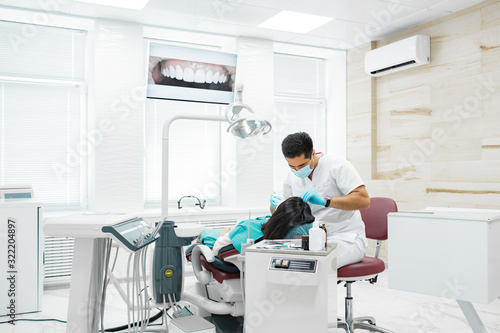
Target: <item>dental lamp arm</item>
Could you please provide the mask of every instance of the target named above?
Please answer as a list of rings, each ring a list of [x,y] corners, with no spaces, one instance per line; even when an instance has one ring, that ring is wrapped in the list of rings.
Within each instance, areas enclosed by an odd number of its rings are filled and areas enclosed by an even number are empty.
[[[233,123],[233,121],[236,121],[239,119],[239,113],[244,109],[252,113],[255,113],[251,107],[244,103],[243,102],[243,92],[244,84],[242,83],[237,83],[236,86],[236,90],[235,99],[234,103],[229,104],[226,108],[225,115],[226,120],[230,123]],[[230,119],[229,114],[232,113],[232,115]],[[236,120],[234,118],[236,115]]]
[[[166,120],[163,126],[162,139],[162,192],[161,209],[162,219],[165,219],[168,215],[168,171],[169,149],[169,133],[170,125],[176,120],[181,119],[202,120],[224,122],[227,120],[224,116],[215,116],[199,114],[179,114],[171,117]]]

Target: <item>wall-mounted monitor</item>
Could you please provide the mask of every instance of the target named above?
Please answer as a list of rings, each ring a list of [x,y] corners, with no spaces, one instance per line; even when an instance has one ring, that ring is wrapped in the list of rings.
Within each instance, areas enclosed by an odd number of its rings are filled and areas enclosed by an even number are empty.
[[[166,99],[211,103],[228,104],[234,102],[234,92],[237,56],[233,54],[201,49],[189,48],[149,42],[149,57],[147,93],[147,98]]]

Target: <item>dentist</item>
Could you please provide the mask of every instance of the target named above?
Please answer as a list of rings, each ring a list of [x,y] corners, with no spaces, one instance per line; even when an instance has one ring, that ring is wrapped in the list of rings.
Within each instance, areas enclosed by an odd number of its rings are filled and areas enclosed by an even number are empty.
[[[282,152],[290,168],[290,172],[285,179],[283,186],[283,193],[285,198],[291,196],[300,196],[303,200],[311,205],[312,212],[317,221],[326,221],[328,243],[337,243],[337,264],[339,268],[345,265],[361,261],[364,257],[367,245],[364,226],[359,209],[369,208],[370,198],[365,188],[363,181],[351,163],[345,160],[315,152],[312,139],[307,133],[299,132],[287,136],[282,143]]]

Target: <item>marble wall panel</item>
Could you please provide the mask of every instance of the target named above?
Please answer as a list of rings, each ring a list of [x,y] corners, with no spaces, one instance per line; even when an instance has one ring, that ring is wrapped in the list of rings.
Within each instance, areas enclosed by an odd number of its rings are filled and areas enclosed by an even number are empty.
[[[445,40],[436,37],[432,37],[431,42],[431,62],[433,66],[456,61],[458,59],[468,57],[479,54],[481,51],[479,39],[481,32],[475,32],[451,39]]]
[[[397,179],[395,180],[374,180],[365,182],[366,187],[368,192],[371,197],[375,197],[379,196],[392,198],[397,201],[398,207],[399,210],[407,209],[419,209],[425,207],[425,198],[426,194],[425,189],[425,182],[408,181],[403,179]]]
[[[450,20],[438,21],[434,24],[432,24],[428,31],[432,37],[432,39],[438,42],[445,42],[468,35],[468,34],[480,31],[482,27],[482,9],[478,9],[471,12],[469,12],[463,15],[457,16]]]
[[[461,191],[468,191],[473,194],[500,194],[500,183],[492,182],[472,182],[465,180],[464,181],[448,182],[444,182],[434,181],[426,183],[425,188],[426,193],[439,193],[439,191],[430,191],[430,189],[440,189],[449,190],[454,192]],[[442,191],[440,192],[444,193],[447,191]]]
[[[371,86],[370,82],[364,81],[348,85],[347,90],[347,98],[350,100],[347,106],[350,111],[349,114],[357,115],[358,114],[366,114],[371,112],[372,106],[371,98],[364,97],[364,91],[371,91]]]
[[[481,53],[481,61],[482,69],[483,73],[486,73],[500,70],[500,65],[498,61],[500,54],[500,26],[494,26],[481,31],[478,38],[478,46]]]
[[[481,139],[475,139],[463,138],[465,139],[448,140],[438,143],[430,139],[420,142],[419,146],[427,152],[427,160],[431,162],[438,161],[461,160],[482,160]]]
[[[355,82],[359,80],[364,80],[371,77],[365,72],[365,70],[364,61],[360,61],[356,62],[351,61],[350,64],[353,64],[352,65],[347,73],[347,78],[348,82]]]
[[[400,90],[396,92],[388,93],[381,90],[377,89],[377,112],[391,111],[396,110],[406,110],[414,108],[417,109],[428,109],[430,105],[430,100],[429,95],[431,87],[426,84],[412,87],[404,90]]]
[[[432,171],[430,163],[426,162],[425,156],[418,151],[414,151],[413,153],[407,156],[402,155],[398,156],[398,159],[393,162],[385,163],[377,163],[376,180],[395,180],[418,181],[427,181],[431,180]]]
[[[486,161],[489,160],[500,160],[500,137],[495,137],[493,138],[483,138],[481,143],[482,153],[482,160]]]
[[[456,190],[455,192],[429,193],[426,198],[429,203],[429,206],[451,207],[464,208],[500,209],[500,194],[479,194],[469,193],[465,190]]]
[[[500,161],[484,161],[480,160],[468,161],[454,160],[456,161],[438,162],[434,162],[432,165],[432,180],[435,181],[463,182],[463,181],[472,182],[500,182]]]
[[[431,63],[422,67],[428,66],[427,71],[420,73],[423,77],[422,80],[426,83],[436,84],[441,82],[447,84],[452,84],[457,80],[469,77],[474,77],[481,74],[481,52],[477,52],[467,56],[458,59],[450,58],[448,62],[439,64],[434,64],[431,58]],[[411,82],[400,83],[404,86],[412,87]],[[417,82],[413,82],[413,86],[421,84],[421,80]],[[420,68],[418,67],[414,69]]]
[[[436,148],[432,141],[425,139],[417,139],[413,140],[402,140],[398,142],[391,145],[391,150],[390,163],[398,163],[405,159],[408,160],[415,161],[412,164],[426,163],[430,162]],[[380,162],[382,160],[377,160]]]
[[[450,118],[442,122],[433,124],[433,129],[435,130],[439,129],[443,131],[444,135],[444,141],[452,140],[454,139],[458,140],[466,138],[470,139],[494,137],[498,136],[500,125],[500,116],[488,116],[488,115],[477,118],[468,118],[462,117],[457,114],[456,117]]]
[[[438,81],[431,84],[430,94],[431,104],[436,116],[437,120],[444,120],[455,114],[460,115],[467,114],[467,117],[477,117],[481,116],[482,107],[482,103],[492,89],[490,86],[485,87],[486,81],[482,74],[464,77],[454,80],[452,85],[448,82]]]
[[[448,207],[464,207],[477,208],[500,209],[500,183],[496,182],[473,182],[467,181],[439,182],[435,181],[426,183],[425,191],[427,199],[430,205]]]
[[[500,208],[500,163],[500,1],[489,0],[473,7],[401,33],[378,42],[376,47],[416,34],[426,34],[431,36],[431,64],[373,79],[369,84],[363,68],[364,58],[359,50],[351,55],[348,65],[348,83],[353,89],[348,96],[348,117],[350,132],[356,135],[348,140],[348,154],[367,175],[371,168],[373,179],[364,179],[370,196],[389,196],[397,201],[400,210],[419,209],[429,206],[489,208]],[[370,120],[376,125],[371,134],[366,132]],[[370,43],[364,46],[365,51],[374,46]]]
[[[377,79],[377,86],[386,84],[390,86],[389,87],[391,93],[395,93],[418,87],[427,85],[429,82],[429,76],[435,75],[433,70],[434,68],[431,59],[431,63],[409,69],[403,71],[390,74],[379,79]]]
[[[386,129],[385,134],[402,141],[413,140],[420,140],[429,137],[430,133],[431,124],[425,120],[430,117],[420,116],[414,116],[410,115],[402,116],[394,116],[391,112],[390,128]]]
[[[351,116],[348,119],[350,123],[348,126],[348,130],[351,134],[358,135],[363,135],[365,134],[369,135],[372,131],[372,127],[371,116],[367,116],[366,113],[364,114],[359,114]]]
[[[391,145],[383,145],[377,144],[376,151],[376,163],[389,163],[391,160]]]
[[[483,64],[483,68],[487,67],[489,70],[485,70],[479,78],[481,84],[478,88],[477,95],[479,95],[481,99],[482,103],[482,115],[496,116],[500,115],[500,69],[498,69],[500,62],[497,60],[500,59],[500,54],[496,59],[496,61],[493,61],[491,66]]]
[[[486,29],[490,27],[496,27],[500,26],[500,2],[496,1],[490,1],[491,3],[481,9],[481,27],[482,29]]]

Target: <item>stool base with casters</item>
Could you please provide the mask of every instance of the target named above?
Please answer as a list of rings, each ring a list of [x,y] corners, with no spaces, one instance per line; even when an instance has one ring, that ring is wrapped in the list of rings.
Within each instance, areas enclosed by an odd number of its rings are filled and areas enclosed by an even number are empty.
[[[370,207],[359,211],[365,224],[366,238],[377,240],[377,245],[374,257],[365,256],[360,262],[346,265],[338,269],[337,274],[338,283],[344,282],[346,287],[345,308],[345,318],[338,320],[337,327],[342,328],[349,333],[353,333],[355,329],[364,329],[372,332],[393,333],[392,331],[377,326],[374,318],[366,316],[353,318],[353,299],[351,293],[351,286],[353,282],[366,280],[373,284],[377,281],[378,274],[385,270],[385,263],[378,256],[381,245],[381,241],[387,240],[388,231],[387,215],[391,212],[397,212],[397,204],[390,198],[375,197],[371,199]]]

